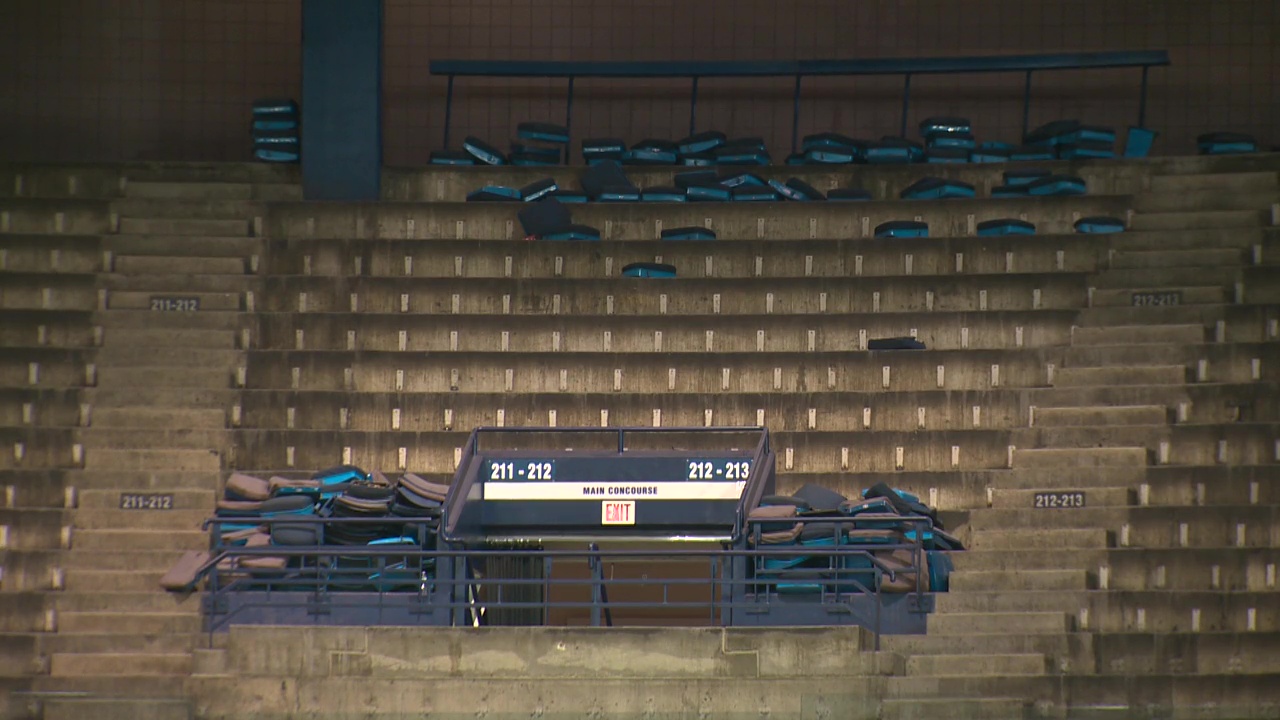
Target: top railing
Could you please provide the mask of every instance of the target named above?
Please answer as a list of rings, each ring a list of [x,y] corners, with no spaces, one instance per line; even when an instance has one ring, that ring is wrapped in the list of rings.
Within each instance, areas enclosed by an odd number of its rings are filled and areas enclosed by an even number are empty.
[[[1102,69],[1140,68],[1142,72],[1138,119],[1139,127],[1145,124],[1146,93],[1149,68],[1170,65],[1169,54],[1163,50],[925,58],[896,58],[776,61],[667,61],[599,62],[490,60],[432,60],[429,67],[432,75],[448,76],[444,138],[445,148],[449,143],[454,81],[458,77],[560,78],[568,80],[565,125],[571,127],[574,80],[578,78],[691,78],[690,134],[696,133],[696,110],[699,78],[737,78],[794,77],[792,149],[797,147],[801,78],[826,76],[903,75],[904,80],[901,134],[906,136],[911,76],[920,75],[1018,72],[1025,73],[1023,132],[1028,130],[1031,81],[1033,72]]]

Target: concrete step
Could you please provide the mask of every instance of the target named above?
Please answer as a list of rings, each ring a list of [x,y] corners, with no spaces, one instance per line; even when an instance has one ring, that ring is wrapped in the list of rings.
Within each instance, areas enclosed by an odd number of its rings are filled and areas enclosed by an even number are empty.
[[[1197,268],[1193,267],[1167,267],[1112,269],[1101,272],[1091,276],[1088,281],[1089,286],[1097,289],[1116,289],[1125,290],[1177,288],[1181,287],[1215,285],[1226,286],[1234,284],[1239,278],[1242,269],[1238,266],[1206,266]]]
[[[224,368],[186,368],[167,366],[144,366],[140,367],[100,367],[98,371],[98,384],[110,387],[167,387],[225,389],[230,388],[233,379],[230,372]]]
[[[1053,508],[1047,509],[1025,506],[1009,508],[991,508],[971,513],[968,529],[975,537],[980,533],[1006,533],[1013,534],[1024,532],[1065,533],[1069,535],[1081,530],[1098,531],[1096,537],[1092,535],[1082,536],[1087,544],[1096,541],[1105,544],[1106,529],[1121,526],[1132,517],[1133,506],[1113,504],[1081,508]],[[1080,542],[1079,538],[1073,539],[1069,537],[1062,542]]]
[[[1086,571],[1074,569],[1053,569],[1055,570],[989,571],[956,571],[951,574],[949,589],[951,593],[986,592],[996,589],[1014,591],[1020,590],[1063,591],[1088,589],[1088,575]]]
[[[932,636],[927,634],[909,635],[881,635],[881,650],[909,657],[918,655],[991,654],[1022,654],[1033,653],[1053,657],[1061,661],[1064,657],[1075,656],[1092,660],[1094,639],[1092,633],[1004,634],[956,636]]]
[[[1218,228],[1255,228],[1264,224],[1266,214],[1260,210],[1240,210],[1175,212],[1141,213],[1135,214],[1129,226],[1130,231],[1188,230]]]
[[[242,275],[247,271],[244,259],[231,257],[151,256],[125,256],[115,257],[113,272],[124,275],[161,275],[171,278],[184,275]]]
[[[44,700],[42,704],[42,720],[173,720],[190,720],[195,716],[191,702],[185,699],[153,698],[145,699],[123,698],[103,698],[99,697],[85,698],[56,697]]]
[[[1036,407],[1033,424],[1038,427],[1062,427],[1124,425],[1154,425],[1163,424],[1168,421],[1169,411],[1164,406],[1152,405],[1140,406],[1091,406],[1069,407]]]
[[[243,220],[250,221],[255,217],[263,216],[265,209],[262,203],[244,199],[204,198],[200,197],[182,198],[162,198],[162,199],[126,197],[113,201],[113,209],[122,218],[163,219],[188,219]]]
[[[170,450],[150,450],[128,449],[124,450],[97,449],[85,453],[85,471],[106,470],[160,470],[174,472],[202,472],[217,473],[221,471],[221,461],[219,453],[208,450],[192,449]]]
[[[109,291],[107,307],[111,310],[151,310],[153,298],[159,296],[198,300],[199,310],[181,312],[177,314],[191,314],[196,312],[219,311],[228,311],[239,312],[243,310],[243,295],[239,293],[190,293],[180,290],[176,290],[170,293],[159,293],[143,291]]]
[[[210,546],[208,533],[197,530],[100,529],[90,530],[74,531],[72,542],[72,551],[94,552],[109,551],[205,550]]]
[[[255,237],[179,236],[152,236],[108,235],[102,239],[102,248],[116,255],[180,256],[197,254],[203,257],[231,257],[247,259],[256,254],[261,256],[264,252],[264,239]]]
[[[1100,548],[1090,550],[1078,549],[1070,553],[1048,553],[1038,549],[992,550],[971,549],[961,552],[951,553],[950,557],[957,572],[968,571],[994,571],[998,570],[1015,572],[1039,570],[1077,570],[1081,567],[1096,567],[1107,562],[1108,550]]]
[[[105,425],[98,425],[83,432],[81,438],[83,446],[88,453],[101,449],[135,449],[144,450],[153,448],[218,450],[223,451],[230,447],[231,438],[230,431],[223,429],[186,429],[178,426],[168,429],[113,428]]]
[[[1110,266],[1115,269],[1131,269],[1181,267],[1200,268],[1224,266],[1238,266],[1246,264],[1249,260],[1249,253],[1239,248],[1196,248],[1198,249],[1129,250],[1114,252],[1110,257]]]
[[[96,509],[79,508],[74,513],[72,523],[75,530],[111,530],[118,529],[159,530],[163,529],[182,530],[200,530],[202,522],[213,514],[215,508],[211,506],[203,509],[142,510]]]
[[[104,329],[104,338],[121,329],[141,329],[171,331],[223,331],[238,332],[251,323],[251,317],[237,310],[206,310],[191,312],[159,312],[146,309],[113,309],[98,314],[95,318],[96,324]]]
[[[118,232],[123,235],[143,235],[230,236],[251,236],[251,223],[249,219],[194,219],[121,217]]]
[[[1091,468],[1088,473],[1077,473],[1072,476],[1072,483],[1076,489],[1107,488],[1135,488],[1147,480],[1147,466],[1100,466]],[[996,487],[995,494],[1029,490],[1042,490],[1062,486],[1063,472],[1058,466],[1044,468],[1017,468],[1001,476]]]
[[[165,549],[160,550],[122,550],[109,553],[95,553],[90,550],[65,552],[60,554],[58,561],[69,575],[83,571],[102,572],[129,571],[134,572],[167,572],[183,555],[184,549]],[[207,548],[207,539],[204,547]]]
[[[1076,477],[1062,478],[1048,486],[1030,489],[996,489],[992,491],[992,510],[1003,510],[1027,509],[1051,511],[1055,508],[1037,508],[1035,497],[1042,492],[1065,493],[1080,491],[1084,493],[1088,508],[1109,507],[1128,507],[1134,504],[1136,497],[1135,492],[1127,487],[1118,487],[1076,486]],[[979,527],[982,521],[979,515],[985,515],[988,511],[971,513],[970,525],[975,528]]]
[[[141,635],[181,634],[189,635],[201,632],[201,619],[198,612],[156,613],[94,612],[60,612],[57,616],[59,633],[115,633]]]
[[[1006,613],[1058,613],[1074,615],[1082,609],[1091,607],[1093,599],[1101,599],[1105,601],[1108,591],[1098,590],[1078,590],[1074,591],[1054,590],[1025,590],[1021,591],[1000,589],[981,592],[941,593],[936,596],[936,614],[941,615],[975,613],[1001,614]]]
[[[246,274],[189,275],[175,277],[162,275],[127,275],[115,273],[105,273],[98,276],[99,286],[111,292],[138,292],[171,295],[180,292],[192,294],[203,293],[231,293],[242,294],[251,290],[260,290],[263,283],[261,276]]]
[[[933,613],[927,618],[928,634],[932,636],[952,636],[985,635],[1066,633],[1073,631],[1071,616],[1063,612],[1009,612],[1005,613]]]
[[[973,530],[968,547],[974,550],[1004,550],[1027,549],[1056,550],[1087,549],[1103,549],[1110,546],[1108,532],[1102,528],[1049,529],[1032,527],[1028,528],[999,530],[989,529]]]
[[[219,200],[296,201],[303,199],[301,185],[281,183],[215,182],[144,182],[130,181],[125,186],[125,198],[202,201]]]
[[[1216,321],[1225,318],[1232,309],[1229,305],[1200,305],[1183,304],[1176,305],[1133,307],[1135,306],[1105,306],[1085,308],[1078,313],[1076,322],[1079,327],[1092,328],[1114,326],[1141,326],[1145,327],[1194,324],[1204,328],[1211,328]]]
[[[162,654],[189,653],[199,639],[203,639],[200,635],[186,634],[133,634],[111,633],[69,633],[62,632],[38,636],[38,646],[42,654],[63,653],[79,654],[84,653],[158,653]]]
[[[234,368],[244,364],[244,352],[236,349],[218,350],[180,347],[131,346],[112,344],[97,350],[96,359],[99,367],[120,366],[156,365],[177,366],[195,368]]]
[[[1202,211],[1255,210],[1266,208],[1275,200],[1277,193],[1273,188],[1230,188],[1203,187],[1174,193],[1164,192],[1154,192],[1135,195],[1133,201],[1133,209],[1138,213],[1153,213],[1172,212],[1179,213],[1196,210]]]
[[[1015,449],[1013,466],[1015,469],[1026,468],[1072,468],[1114,466],[1147,467],[1148,457],[1146,448],[1115,448]]]
[[[65,574],[65,588],[67,592],[88,592],[99,591],[107,593],[126,593],[155,592],[161,589],[159,582],[165,571],[161,570],[150,570],[130,569],[128,570],[100,571],[92,570],[73,570]]]
[[[1133,295],[1138,292],[1152,292],[1157,293],[1178,292],[1180,305],[1221,305],[1231,301],[1233,291],[1224,284],[1220,285],[1165,287],[1148,286],[1117,288],[1094,288],[1090,302],[1092,308],[1113,307],[1133,307]],[[1146,307],[1138,307],[1143,310],[1150,309]]]
[[[919,699],[891,698],[882,700],[879,720],[919,720],[924,717],[933,720],[1022,720],[1030,708],[1032,703],[1022,698],[941,698]]]
[[[38,694],[58,693],[62,697],[73,697],[85,699],[117,698],[121,699],[154,698],[185,699],[184,686],[189,675],[184,674],[169,675],[129,676],[112,675],[102,676],[38,676],[32,680],[32,691]]]
[[[1143,250],[1175,250],[1214,249],[1233,248],[1246,253],[1254,244],[1261,242],[1264,236],[1264,228],[1259,227],[1251,229],[1232,228],[1174,231],[1128,232],[1112,235],[1107,238],[1110,247],[1118,251]]]
[[[1102,327],[1073,327],[1071,340],[1072,346],[1105,345],[1168,344],[1199,344],[1205,342],[1206,331],[1203,325],[1185,324],[1187,325],[1145,325]]]
[[[59,613],[69,612],[75,613],[112,612],[157,613],[165,614],[183,611],[187,608],[198,609],[199,602],[198,598],[187,598],[167,592],[157,586],[149,590],[132,592],[108,592],[104,591],[74,592],[68,591],[55,594],[55,603]],[[77,571],[69,571],[69,575]]]
[[[1056,371],[1053,380],[1054,387],[1081,387],[1119,385],[1123,386],[1144,385],[1183,385],[1187,380],[1188,369],[1181,365],[1154,365],[1150,366],[1124,367],[1063,367]]]
[[[209,349],[234,350],[236,345],[236,332],[229,330],[166,330],[150,329],[144,327],[112,327],[103,329],[103,350],[118,347],[179,347],[189,349]]]
[[[121,503],[120,497],[123,492],[135,492],[137,488],[131,487],[116,489],[79,489],[77,493],[77,513],[108,511],[119,511]],[[156,491],[173,495],[173,512],[196,511],[213,514],[217,497],[216,491],[212,489],[202,490],[181,489],[183,490],[170,489]],[[138,511],[124,511],[133,519]],[[202,475],[201,482],[209,482],[210,478]]]
[[[164,430],[176,428],[188,430],[221,430],[226,428],[226,415],[223,411],[212,409],[158,408],[143,406],[135,407],[105,407],[94,409],[91,419],[93,428],[123,429],[127,428]]]
[[[987,676],[1038,675],[1046,672],[1048,663],[1046,657],[1041,654],[991,654],[975,655],[971,654],[953,655],[929,655],[908,657],[906,665],[907,674],[911,676],[970,675]]]
[[[230,407],[238,396],[238,392],[229,388],[223,389],[169,387],[150,388],[146,387],[99,387],[89,390],[82,391],[82,396],[92,403],[95,408],[110,407],[135,406],[139,404],[150,404],[159,408],[185,408],[216,409],[223,412]]]
[[[191,669],[191,657],[189,653],[171,654],[115,653],[58,653],[50,656],[50,674],[54,676],[106,676],[111,675],[132,676],[189,674]]]
[[[1201,190],[1238,191],[1274,190],[1277,186],[1277,172],[1238,172],[1236,173],[1209,173],[1178,175],[1153,175],[1150,180],[1150,191],[1154,193],[1180,193]]]

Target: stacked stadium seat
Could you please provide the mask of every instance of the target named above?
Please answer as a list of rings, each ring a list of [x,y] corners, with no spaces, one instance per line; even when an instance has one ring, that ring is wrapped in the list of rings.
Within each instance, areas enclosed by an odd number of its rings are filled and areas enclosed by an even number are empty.
[[[289,163],[298,162],[300,157],[300,127],[297,103],[289,99],[263,99],[254,102],[252,108],[252,132],[254,157],[262,161]]]

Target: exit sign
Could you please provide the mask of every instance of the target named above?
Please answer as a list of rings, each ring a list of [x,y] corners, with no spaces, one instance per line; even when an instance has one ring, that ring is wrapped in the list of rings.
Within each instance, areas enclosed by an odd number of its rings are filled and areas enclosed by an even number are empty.
[[[602,501],[602,525],[635,525],[635,501]]]

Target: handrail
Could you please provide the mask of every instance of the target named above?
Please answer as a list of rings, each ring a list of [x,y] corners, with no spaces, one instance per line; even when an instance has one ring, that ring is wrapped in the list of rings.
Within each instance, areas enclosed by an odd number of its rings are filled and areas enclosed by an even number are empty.
[[[574,80],[578,78],[674,78],[692,80],[689,135],[695,134],[698,83],[701,78],[737,78],[794,77],[792,151],[797,148],[801,81],[803,77],[829,76],[904,75],[901,135],[906,135],[911,76],[917,75],[1010,72],[1025,73],[1024,93],[1023,134],[1028,131],[1031,81],[1033,72],[1096,69],[1141,68],[1142,75],[1137,125],[1144,126],[1149,68],[1168,66],[1171,62],[1167,50],[1109,51],[1107,52],[938,57],[934,58],[878,58],[780,61],[648,61],[626,62],[483,60],[442,59],[429,62],[429,73],[448,77],[444,130],[444,148],[449,146],[454,84],[456,77],[559,78],[569,81],[564,126],[571,129]]]

